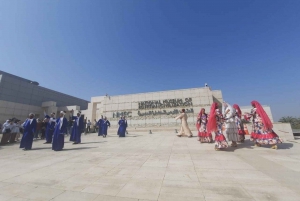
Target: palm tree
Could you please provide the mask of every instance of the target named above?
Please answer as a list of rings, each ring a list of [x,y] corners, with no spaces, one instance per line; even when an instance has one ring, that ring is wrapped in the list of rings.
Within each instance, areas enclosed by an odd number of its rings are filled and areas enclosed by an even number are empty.
[[[290,116],[285,116],[287,117],[281,117],[279,121],[279,122],[286,123],[290,123],[292,128],[295,129],[300,129],[300,118],[298,118]]]

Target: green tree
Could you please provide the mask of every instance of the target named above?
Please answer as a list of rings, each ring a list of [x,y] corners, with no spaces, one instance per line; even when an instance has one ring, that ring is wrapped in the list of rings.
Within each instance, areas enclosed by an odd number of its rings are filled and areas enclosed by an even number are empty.
[[[279,121],[279,122],[286,123],[290,123],[292,128],[295,129],[300,129],[300,118],[298,118],[290,116],[284,116],[286,117],[281,117]]]

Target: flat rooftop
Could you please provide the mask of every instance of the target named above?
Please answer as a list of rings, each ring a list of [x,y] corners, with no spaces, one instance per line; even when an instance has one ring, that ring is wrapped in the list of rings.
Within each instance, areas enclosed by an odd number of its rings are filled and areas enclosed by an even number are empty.
[[[33,141],[33,150],[25,152],[18,148],[19,144],[1,146],[0,165],[0,201],[10,200],[75,201],[155,201],[212,201],[223,200],[250,201],[279,200],[298,201],[300,197],[299,187],[300,183],[300,140],[287,141],[279,145],[279,150],[273,150],[268,147],[253,147],[248,139],[245,144],[239,144],[238,148],[229,148],[223,151],[214,151],[214,144],[200,144],[196,138],[177,138],[174,133],[163,132],[150,134],[144,133],[135,133],[129,131],[129,135],[125,138],[118,138],[114,132],[109,133],[107,138],[98,137],[94,134],[82,135],[82,144],[72,145],[66,136],[65,150],[58,152],[51,151],[51,145],[44,145],[44,140]]]

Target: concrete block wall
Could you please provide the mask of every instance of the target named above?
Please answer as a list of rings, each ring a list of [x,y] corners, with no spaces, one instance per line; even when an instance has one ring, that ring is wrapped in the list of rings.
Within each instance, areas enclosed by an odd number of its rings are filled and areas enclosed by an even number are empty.
[[[42,102],[42,107],[47,107],[56,106],[56,102],[52,101],[48,101],[46,102]]]
[[[95,119],[94,118],[99,119],[101,115],[107,116],[111,123],[113,125],[117,126],[118,118],[114,118],[113,114],[117,112],[131,112],[131,116],[126,116],[129,126],[136,127],[143,127],[148,126],[152,127],[167,126],[178,126],[180,123],[180,121],[175,121],[175,117],[180,114],[161,115],[147,116],[139,116],[138,111],[142,112],[155,111],[160,112],[164,110],[168,112],[176,109],[181,111],[182,107],[166,108],[140,109],[138,107],[138,103],[144,101],[158,100],[162,101],[168,99],[179,99],[192,98],[193,105],[184,107],[186,109],[192,109],[195,111],[192,113],[188,113],[188,120],[189,124],[195,126],[196,118],[201,108],[205,108],[207,112],[209,112],[210,106],[214,100],[213,95],[216,95],[218,100],[222,101],[222,95],[221,91],[212,91],[208,88],[195,88],[189,89],[167,91],[153,92],[147,93],[133,94],[118,96],[111,96],[91,97],[91,105],[90,103],[87,111],[82,111],[87,115],[88,119]]]
[[[286,141],[289,140],[293,140],[295,139],[293,133],[291,126],[291,124],[289,123],[285,123],[275,122],[277,123],[273,123],[273,128],[274,132],[278,134],[280,138],[281,138]]]
[[[197,88],[178,90],[145,93],[124,95],[116,96],[108,96],[92,97],[91,102],[88,106],[88,109],[81,112],[90,120],[99,119],[101,115],[106,116],[110,121],[113,127],[117,125],[119,119],[113,116],[114,113],[119,112],[130,112],[130,116],[126,115],[129,126],[137,128],[142,127],[170,127],[179,126],[180,122],[174,119],[178,114],[167,115],[139,116],[138,111],[142,112],[153,111],[161,111],[165,110],[168,112],[177,109],[181,111],[182,107],[170,108],[138,109],[138,103],[144,101],[172,99],[179,99],[192,98],[193,106],[184,108],[187,109],[193,109],[194,113],[188,113],[188,122],[191,127],[195,127],[196,118],[201,108],[204,108],[209,114],[211,105],[214,102],[223,103],[222,91],[218,90],[212,90],[209,88],[203,87],[205,88]],[[271,110],[269,106],[263,106],[272,121],[273,121]],[[251,106],[241,107],[243,113],[250,112]]]
[[[27,119],[29,113],[35,113],[37,118],[43,118],[43,109],[40,107],[29,105],[11,102],[0,100],[0,122],[2,123],[6,121],[8,119],[14,117],[23,121]]]

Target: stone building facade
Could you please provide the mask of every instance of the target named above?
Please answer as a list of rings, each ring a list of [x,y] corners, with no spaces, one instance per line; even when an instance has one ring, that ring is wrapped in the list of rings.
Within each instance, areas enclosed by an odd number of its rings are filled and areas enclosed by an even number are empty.
[[[178,125],[179,121],[174,120],[175,117],[180,114],[180,110],[184,108],[188,116],[188,124],[194,124],[197,116],[201,108],[205,108],[208,112],[213,101],[223,102],[221,90],[216,90],[212,91],[207,87],[204,88],[197,88],[155,92],[145,93],[114,96],[106,96],[92,97],[87,110],[81,111],[89,119],[99,119],[101,115],[106,116],[111,123],[112,127],[117,126],[118,119],[122,116],[126,116],[129,126],[137,128],[140,127],[170,127]]]

